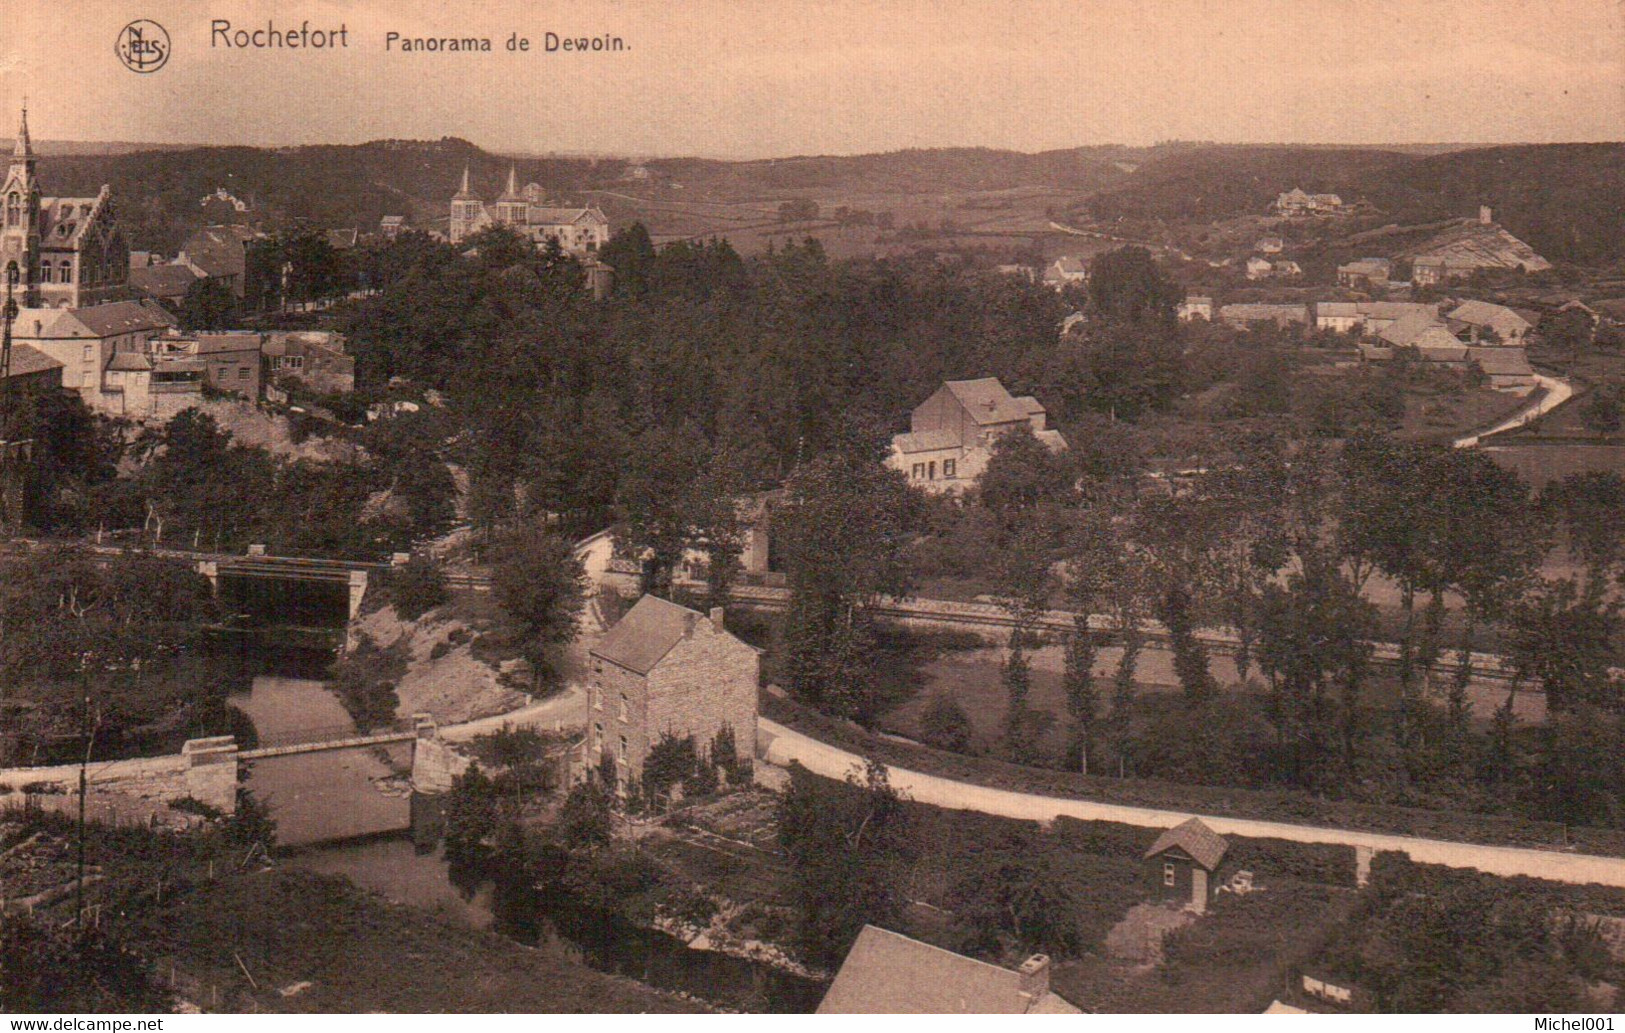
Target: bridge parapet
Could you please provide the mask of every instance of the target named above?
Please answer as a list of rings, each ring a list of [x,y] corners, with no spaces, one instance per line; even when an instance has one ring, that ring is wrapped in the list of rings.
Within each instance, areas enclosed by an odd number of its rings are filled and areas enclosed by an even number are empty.
[[[186,741],[182,748],[182,755],[187,761],[185,776],[186,789],[189,796],[224,813],[234,814],[236,809],[238,778],[238,746],[234,736],[217,736]]]

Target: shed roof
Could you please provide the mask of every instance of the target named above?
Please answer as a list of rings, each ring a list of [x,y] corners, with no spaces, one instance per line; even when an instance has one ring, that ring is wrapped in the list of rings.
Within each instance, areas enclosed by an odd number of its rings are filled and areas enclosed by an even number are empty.
[[[1035,995],[1021,991],[1020,973],[958,954],[867,924],[853,945],[819,1007],[820,1014],[1080,1014],[1079,1009],[1050,991]]]
[[[907,454],[960,447],[961,441],[951,430],[933,430],[895,435],[892,440],[893,447],[902,453]]]
[[[1146,859],[1151,859],[1171,849],[1181,849],[1206,870],[1213,871],[1218,867],[1228,849],[1227,841],[1198,819],[1194,817],[1179,825],[1162,833],[1145,854]]]

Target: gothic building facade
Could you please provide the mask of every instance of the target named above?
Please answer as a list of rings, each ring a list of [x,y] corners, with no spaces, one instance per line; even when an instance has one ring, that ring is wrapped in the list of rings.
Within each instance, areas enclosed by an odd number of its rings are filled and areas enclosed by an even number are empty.
[[[542,188],[534,183],[518,189],[516,170],[510,167],[506,189],[493,205],[488,205],[470,190],[468,170],[465,166],[460,189],[450,202],[449,239],[456,244],[477,232],[491,226],[508,226],[540,247],[555,239],[565,252],[579,256],[594,254],[609,240],[609,221],[597,207],[565,207],[548,204]]]
[[[27,308],[77,308],[125,297],[129,263],[127,246],[117,223],[115,207],[109,187],[104,184],[95,197],[42,197],[25,109],[0,197],[4,217],[0,225],[0,291],[10,281],[18,305]]]

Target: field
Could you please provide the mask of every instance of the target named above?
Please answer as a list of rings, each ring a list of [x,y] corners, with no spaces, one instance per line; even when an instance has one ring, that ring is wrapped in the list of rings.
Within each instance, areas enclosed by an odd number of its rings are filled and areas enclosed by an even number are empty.
[[[809,237],[818,238],[832,258],[868,257],[917,250],[986,250],[1002,257],[1026,255],[1047,261],[1062,254],[1087,255],[1111,246],[1108,242],[1060,233],[1051,226],[1051,216],[1079,200],[1080,193],[1039,185],[982,190],[922,189],[915,191],[815,188],[768,194],[756,190],[744,197],[719,188],[703,195],[662,184],[644,187],[584,192],[616,223],[643,221],[657,244],[678,240],[726,237],[741,254],[749,255]],[[817,202],[822,218],[801,222],[780,222],[778,204],[794,197]],[[830,216],[839,207],[891,217],[893,229],[883,230],[871,225],[840,225]]]

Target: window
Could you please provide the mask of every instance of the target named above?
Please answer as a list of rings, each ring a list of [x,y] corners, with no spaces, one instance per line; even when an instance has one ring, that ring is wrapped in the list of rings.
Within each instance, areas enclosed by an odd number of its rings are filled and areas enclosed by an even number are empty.
[[[936,480],[936,462],[931,460],[928,464],[928,469],[927,480]]]
[[[1165,862],[1163,866],[1163,884],[1167,887],[1171,887],[1175,885],[1176,879],[1176,868],[1173,862]]]
[[[90,362],[93,360],[93,345],[85,345],[83,349],[83,361]]]
[[[601,687],[594,685],[591,690],[591,696],[593,709],[598,710],[603,710],[602,699],[603,691]]]
[[[954,479],[956,476],[956,460],[948,459],[942,461],[942,471],[944,479]]]
[[[629,722],[629,716],[628,699],[625,693],[620,694],[618,712],[619,720],[623,722]]]
[[[603,728],[601,723],[595,723],[594,728],[594,743],[597,750],[601,751],[604,746],[604,737]]]
[[[13,192],[7,196],[6,207],[6,225],[15,226],[19,224],[21,209],[20,197],[18,193]]]
[[[629,752],[628,743],[628,738],[623,734],[619,739],[619,759],[622,764],[627,762]]]
[[[60,263],[60,283],[68,284],[72,282],[72,267],[69,261],[65,260]]]
[[[925,465],[922,463],[914,463],[912,469],[912,479],[923,479],[925,474]]]
[[[53,273],[52,268],[49,263],[44,263],[41,269],[41,282],[47,284],[53,282]]]
[[[250,379],[250,368],[245,366],[238,369],[238,377],[239,381],[246,381]]]

